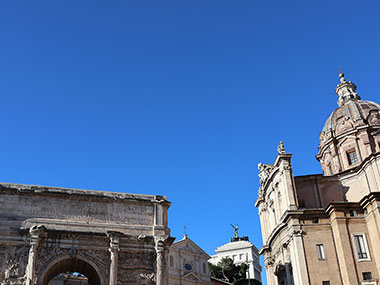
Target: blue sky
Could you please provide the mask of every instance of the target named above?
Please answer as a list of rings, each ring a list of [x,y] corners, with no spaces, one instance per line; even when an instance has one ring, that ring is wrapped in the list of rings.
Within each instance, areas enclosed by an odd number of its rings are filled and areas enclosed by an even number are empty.
[[[222,0],[162,1],[0,1],[0,94],[2,110],[1,170],[0,181],[9,182],[164,195],[172,202],[168,219],[174,237],[181,238],[186,224],[189,236],[211,255],[217,246],[228,242],[233,233],[230,223],[239,224],[241,235],[248,235],[258,248],[262,244],[258,217],[254,204],[258,187],[257,162],[273,163],[280,139],[284,141],[287,151],[293,153],[293,166],[295,175],[320,173],[320,167],[314,156],[317,152],[318,136],[327,117],[336,106],[335,86],[338,82],[338,66],[342,67],[347,79],[356,82],[361,98],[380,102],[377,92],[379,88],[380,42],[379,1],[226,1]]]

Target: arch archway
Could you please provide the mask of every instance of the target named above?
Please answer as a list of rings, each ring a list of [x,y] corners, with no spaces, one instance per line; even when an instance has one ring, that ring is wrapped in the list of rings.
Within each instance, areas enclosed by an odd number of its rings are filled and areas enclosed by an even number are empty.
[[[59,274],[69,272],[77,272],[82,274],[86,276],[88,280],[91,285],[102,285],[101,279],[98,272],[93,265],[86,261],[82,259],[75,257],[67,257],[69,258],[64,258],[57,261],[46,269],[43,275],[39,284],[46,285],[56,276]]]

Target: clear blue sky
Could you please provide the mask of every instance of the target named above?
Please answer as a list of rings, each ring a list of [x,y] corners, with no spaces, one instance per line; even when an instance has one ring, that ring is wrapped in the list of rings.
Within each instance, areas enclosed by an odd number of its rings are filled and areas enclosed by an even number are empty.
[[[272,163],[276,155],[276,146],[283,139],[287,150],[293,154],[293,167],[296,175],[320,173],[320,167],[314,157],[317,151],[319,133],[325,121],[336,105],[335,87],[338,82],[338,65],[346,74],[346,79],[355,82],[362,98],[379,102],[380,46],[379,1],[227,1],[221,0],[157,1],[24,1],[0,1],[0,86],[2,127],[0,181],[9,182],[164,195],[172,202],[169,216],[172,235],[180,239],[185,225],[191,238],[210,254],[232,236],[231,223],[239,224],[241,235],[248,235],[258,248],[262,244],[258,217],[254,204],[258,187],[257,162]]]

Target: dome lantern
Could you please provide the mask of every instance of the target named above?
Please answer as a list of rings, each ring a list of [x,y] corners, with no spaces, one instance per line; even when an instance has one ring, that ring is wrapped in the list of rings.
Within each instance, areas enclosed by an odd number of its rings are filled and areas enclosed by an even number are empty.
[[[359,100],[361,99],[359,95],[355,92],[357,88],[355,84],[350,81],[346,81],[343,73],[340,73],[339,75],[341,83],[337,85],[336,92],[336,93],[339,97],[338,101],[338,105],[341,106],[346,102],[350,100]]]

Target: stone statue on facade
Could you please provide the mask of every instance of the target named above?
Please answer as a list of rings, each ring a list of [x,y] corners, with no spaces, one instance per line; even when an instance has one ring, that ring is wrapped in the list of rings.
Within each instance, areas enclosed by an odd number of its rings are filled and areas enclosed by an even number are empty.
[[[280,143],[278,147],[277,146],[277,150],[279,154],[284,154],[286,153],[285,149],[284,144],[281,140]]]

